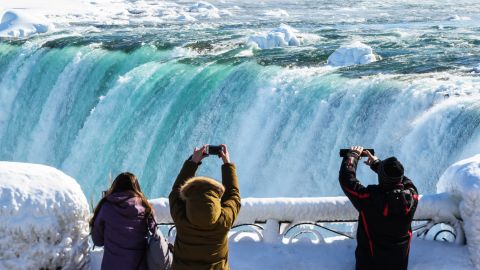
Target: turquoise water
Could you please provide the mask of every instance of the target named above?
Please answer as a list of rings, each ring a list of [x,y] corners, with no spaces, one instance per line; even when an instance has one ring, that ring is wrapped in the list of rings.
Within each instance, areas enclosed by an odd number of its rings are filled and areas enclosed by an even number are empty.
[[[23,40],[3,40],[0,44],[0,159],[47,164],[61,169],[78,180],[88,197],[97,197],[108,185],[109,176],[128,170],[139,176],[144,191],[151,197],[166,196],[182,163],[196,145],[227,143],[237,167],[244,196],[313,196],[342,194],[337,182],[339,162],[338,149],[357,144],[373,147],[381,158],[396,154],[404,163],[408,175],[418,183],[422,193],[434,193],[437,179],[452,162],[480,152],[480,76],[473,70],[480,62],[480,29],[478,25],[478,4],[435,3],[415,4],[386,3],[369,6],[370,2],[346,1],[330,4],[308,1],[298,4],[283,2],[238,3],[243,10],[224,20],[207,20],[186,25],[179,23],[151,26],[133,24],[128,27],[112,25],[96,25],[97,32],[83,24],[55,33]],[[277,27],[283,22],[303,33],[319,36],[305,41],[301,46],[266,50],[252,50],[245,42],[250,34]],[[325,67],[328,56],[342,44],[352,40],[359,40],[371,46],[381,60],[367,65],[334,69]],[[210,156],[202,166],[200,173],[220,178],[219,160]],[[258,14],[274,8],[288,9],[289,18],[266,19]],[[375,183],[375,176],[362,167],[359,176],[368,183]],[[228,3],[213,3],[220,8],[228,8]]]

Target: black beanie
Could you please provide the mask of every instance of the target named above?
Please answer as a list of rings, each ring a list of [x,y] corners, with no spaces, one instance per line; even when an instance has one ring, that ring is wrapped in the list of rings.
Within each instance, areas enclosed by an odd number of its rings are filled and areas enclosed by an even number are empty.
[[[396,157],[390,157],[380,162],[379,167],[378,174],[380,182],[380,183],[389,184],[395,184],[401,181],[403,177],[404,173],[404,168],[402,164],[398,161]]]

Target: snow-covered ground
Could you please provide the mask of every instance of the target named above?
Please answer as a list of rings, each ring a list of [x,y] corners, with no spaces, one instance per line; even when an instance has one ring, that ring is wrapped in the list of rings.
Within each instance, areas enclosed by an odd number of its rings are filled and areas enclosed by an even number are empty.
[[[356,245],[355,240],[341,240],[326,244],[321,244],[315,245],[302,243],[287,245],[280,245],[260,243],[235,243],[230,245],[230,262],[233,269],[247,270],[266,269],[307,270],[329,270],[333,269],[338,270],[354,270],[355,260],[354,254]],[[430,269],[443,270],[464,269],[462,270],[474,269],[468,255],[466,247],[453,244],[434,241],[422,240],[412,241],[409,265],[409,270],[425,270]]]
[[[356,245],[355,240],[338,240],[328,244],[320,244],[316,245],[307,243],[299,243],[287,245],[283,244],[271,244],[260,242],[230,242],[229,247],[229,261],[231,269],[236,270],[272,270],[276,269],[289,270],[354,270],[355,260],[354,254]],[[469,258],[468,252],[466,246],[436,241],[420,240],[416,240],[412,242],[409,263],[409,270],[473,270],[475,269]],[[92,270],[100,270],[101,257],[102,251],[92,252]]]

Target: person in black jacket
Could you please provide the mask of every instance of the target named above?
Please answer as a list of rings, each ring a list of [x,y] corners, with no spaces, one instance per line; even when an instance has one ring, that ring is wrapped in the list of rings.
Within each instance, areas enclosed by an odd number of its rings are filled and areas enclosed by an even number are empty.
[[[410,179],[404,175],[404,169],[401,163],[394,156],[384,160],[380,160],[362,147],[354,145],[342,162],[339,174],[339,181],[342,189],[359,213],[359,217],[357,233],[357,247],[355,252],[356,260],[356,270],[406,270],[408,266],[409,247],[412,236],[411,224],[418,202],[418,191]],[[363,186],[356,177],[357,164],[363,152],[367,155],[369,159],[365,162],[378,176],[379,185]]]

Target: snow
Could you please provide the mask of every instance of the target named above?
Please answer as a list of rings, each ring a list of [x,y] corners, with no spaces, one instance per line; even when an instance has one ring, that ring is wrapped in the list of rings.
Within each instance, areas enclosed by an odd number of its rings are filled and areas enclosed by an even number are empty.
[[[460,202],[459,207],[461,216],[464,222],[464,229],[467,240],[467,245],[470,252],[471,258],[475,265],[480,269],[480,153],[470,158],[458,162],[450,166],[443,174],[437,184],[437,192],[448,192],[457,198]]]
[[[249,37],[247,43],[256,46],[261,49],[270,49],[282,47],[293,46],[299,46],[301,43],[301,36],[299,35],[297,30],[285,24],[281,24],[280,27],[273,29],[269,33],[265,34],[253,35]]]
[[[229,258],[231,269],[253,270],[260,269],[308,270],[312,269],[319,270],[327,269],[344,270],[349,270],[354,269],[356,240],[341,240],[326,244],[314,244],[300,243],[288,245],[246,242],[230,243]],[[411,246],[411,250],[409,262],[409,270],[418,270],[439,269],[446,270],[459,269],[468,270],[473,268],[466,254],[466,247],[440,242],[424,240],[414,240]]]
[[[36,34],[45,33],[54,29],[54,26],[47,20],[39,16],[35,16],[18,10],[8,10],[3,12],[0,11],[1,16],[0,27],[0,37],[6,37],[25,38]]]
[[[23,269],[55,269],[60,266],[64,269],[79,269],[82,264],[86,263],[88,247],[88,223],[89,213],[87,201],[78,183],[72,178],[53,168],[41,165],[7,162],[0,162],[0,236],[0,269],[18,270]]]
[[[229,245],[229,264],[232,269],[251,270],[264,269],[301,270],[349,270],[354,269],[356,240],[341,240],[333,241],[327,244],[316,244],[300,242],[293,244],[277,244],[261,242],[243,241],[237,242],[230,240]],[[411,246],[411,250],[409,260],[409,270],[450,270],[454,269],[471,270],[475,270],[469,258],[466,246],[456,245],[444,242],[424,240],[413,240]],[[104,254],[100,249],[91,253],[92,261],[91,266],[91,270],[100,270],[101,262],[101,258]]]
[[[338,67],[354,65],[362,65],[377,61],[377,57],[373,53],[373,51],[371,47],[358,41],[354,42],[346,45],[344,45],[337,49],[328,57],[327,64],[331,66]]]

